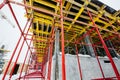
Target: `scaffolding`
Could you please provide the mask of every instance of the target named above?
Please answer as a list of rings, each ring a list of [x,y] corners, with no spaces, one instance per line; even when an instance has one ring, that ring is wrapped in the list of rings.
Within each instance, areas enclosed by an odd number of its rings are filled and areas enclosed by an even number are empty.
[[[14,65],[11,70],[10,74],[9,79],[11,79],[13,73],[20,55],[21,51],[24,46],[24,44],[27,44],[28,49],[26,52],[23,64],[21,69],[20,74],[18,79],[26,79],[39,78],[43,80],[51,80],[51,76],[52,60],[53,55],[56,55],[56,66],[57,64],[57,54],[59,54],[59,46],[62,53],[61,61],[62,63],[61,69],[62,67],[62,80],[66,80],[66,75],[65,54],[65,48],[70,46],[73,49],[68,49],[70,54],[75,52],[78,64],[78,68],[80,76],[80,80],[83,80],[82,70],[81,67],[80,59],[78,54],[82,53],[82,49],[87,52],[82,54],[87,54],[91,56],[96,58],[100,69],[101,70],[102,78],[94,79],[95,80],[117,79],[118,80],[120,79],[120,75],[118,70],[112,58],[112,57],[116,57],[119,58],[120,52],[120,42],[119,44],[120,36],[120,11],[116,11],[113,9],[97,0],[24,0],[23,3],[11,0],[4,0],[2,4],[0,4],[0,9],[6,5],[8,5],[9,8],[13,17],[16,22],[21,34],[14,50],[3,75],[2,80],[4,80],[6,76],[11,63],[13,58],[15,55],[19,45],[21,41],[22,43],[20,48],[16,59]],[[27,22],[23,30],[22,30],[17,18],[11,5],[12,4],[18,5],[24,7],[25,7],[26,11]],[[104,73],[102,69],[102,65],[100,63],[98,56],[105,56],[106,54],[108,58],[109,58],[111,66],[114,71],[115,75],[114,77],[105,77]],[[22,76],[22,72],[29,53],[30,55],[27,68],[24,76]],[[57,35],[57,33],[59,30],[61,34]],[[60,45],[56,43],[61,43],[61,47]],[[33,34],[29,34],[30,31]],[[60,37],[56,38],[56,35]],[[35,70],[32,73],[31,70]],[[57,76],[57,73],[54,74]],[[33,46],[31,45],[33,42]],[[29,36],[30,38],[27,37]],[[24,38],[23,40],[21,39]],[[56,70],[57,72],[57,67]],[[56,77],[55,80],[57,79]]]

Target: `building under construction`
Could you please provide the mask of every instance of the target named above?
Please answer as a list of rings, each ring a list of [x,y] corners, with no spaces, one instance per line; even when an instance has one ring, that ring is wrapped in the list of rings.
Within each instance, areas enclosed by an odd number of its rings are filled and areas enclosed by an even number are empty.
[[[21,3],[16,0],[4,0],[0,5],[0,10],[6,5],[11,12],[7,14],[12,14],[12,16],[17,25],[16,27],[18,28],[21,34],[12,53],[10,60],[6,61],[3,68],[2,73],[1,80],[38,80],[120,80],[120,11],[117,11],[98,0],[25,0]],[[16,14],[12,6],[12,4],[21,6],[27,11],[23,17],[27,18],[26,24],[22,30]],[[20,55],[25,55],[23,63],[19,64],[18,61]],[[23,45],[27,45],[27,51],[21,52],[24,47],[26,47]],[[15,55],[17,56],[14,62],[12,61]],[[17,76],[14,78],[12,77]],[[15,51],[18,50],[18,52]]]

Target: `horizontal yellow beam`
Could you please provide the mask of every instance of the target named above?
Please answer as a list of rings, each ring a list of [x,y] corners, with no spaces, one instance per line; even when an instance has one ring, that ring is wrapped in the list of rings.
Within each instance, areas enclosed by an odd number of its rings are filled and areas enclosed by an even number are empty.
[[[49,32],[45,32],[41,30],[35,30],[31,28],[30,31],[31,32],[42,33],[40,34],[50,35],[50,33]]]
[[[75,17],[73,21],[69,27],[67,31],[68,32],[72,26],[81,14],[83,12],[84,8],[85,7],[81,7],[81,8]]]
[[[56,7],[57,6],[53,4],[48,2],[45,0],[33,0],[36,2],[42,4],[46,6],[48,6],[55,9]]]
[[[53,20],[53,17],[46,15],[42,13],[34,12],[34,15],[39,17],[48,19],[49,20]]]

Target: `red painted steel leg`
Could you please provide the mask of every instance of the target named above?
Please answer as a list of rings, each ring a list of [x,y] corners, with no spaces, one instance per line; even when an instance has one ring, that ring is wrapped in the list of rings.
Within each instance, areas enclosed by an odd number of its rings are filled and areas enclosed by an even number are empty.
[[[20,78],[25,64],[28,54],[28,53],[30,49],[30,47],[28,47],[28,49],[26,53],[24,61],[20,72],[19,78]],[[29,46],[30,46],[32,42],[33,37],[32,36]]]
[[[2,80],[4,80],[6,75],[11,63],[16,51],[19,44],[22,37],[22,34],[19,39],[15,48],[9,61],[6,69],[5,68],[5,72],[4,72]]]
[[[119,78],[119,73],[115,64],[113,60],[107,47],[99,31],[97,26],[93,20],[92,17],[91,13],[87,10],[89,16],[91,21],[92,21],[93,25],[94,26],[95,26],[96,31],[101,41],[107,55],[109,59],[113,69],[115,73],[117,78],[119,79],[118,76]]]
[[[12,68],[12,70],[11,70],[9,79],[11,79],[13,72],[15,68],[20,55],[22,49],[24,44],[25,40],[23,40],[21,47],[19,51],[16,59]]]
[[[4,0],[0,5],[0,9],[2,9],[6,3],[6,0]]]
[[[51,80],[51,70],[52,62],[52,58],[53,46],[53,42],[51,42],[50,47],[50,55],[49,59],[48,72],[48,80]]]
[[[6,75],[11,63],[14,56],[18,47],[20,42],[22,38],[22,33],[19,39],[15,48],[9,61],[7,67],[3,76],[2,80],[4,80]],[[26,22],[26,24],[27,24],[27,23]],[[26,28],[26,27],[25,26],[25,28]]]
[[[95,45],[94,44],[90,45],[92,46],[94,50],[95,56],[97,60],[101,73],[104,79],[105,79],[105,76],[101,65],[98,57],[97,52],[95,48]],[[92,41],[92,39],[90,38],[91,43]],[[88,35],[90,35],[89,33]]]
[[[62,33],[61,38],[61,42],[62,54],[62,80],[66,80],[66,75],[65,62],[65,58],[64,45],[64,32],[63,21],[63,17],[62,8],[63,4],[62,6],[62,0],[60,0],[60,15],[61,27],[61,35]]]
[[[48,80],[52,80],[51,79],[50,75],[51,77],[51,72],[52,60],[53,47],[54,35],[54,25],[53,23],[51,36],[49,47],[50,47],[50,53],[48,53],[49,57],[49,61],[48,70]]]
[[[22,32],[22,30],[18,21],[16,17],[14,12],[10,3],[8,3],[8,5],[13,16],[15,20],[20,31],[23,37],[24,38],[27,45],[29,48],[27,41],[26,42],[26,37],[24,36],[24,32]],[[31,50],[30,49],[30,51],[31,51]]]
[[[12,66],[12,70],[10,74],[10,79],[11,79],[14,69],[16,66],[18,60],[23,47],[24,43],[26,40],[27,39],[24,39],[22,43],[21,47],[19,51],[16,59],[13,67]],[[23,31],[25,31],[26,27],[27,27],[28,21],[27,22]],[[27,31],[27,34],[31,26],[31,22]],[[27,36],[26,34],[25,38],[26,36]],[[28,47],[29,47],[29,46],[28,45]]]
[[[10,60],[4,74],[2,80],[4,80],[8,70],[12,60],[14,56],[18,46],[21,40],[23,34],[22,34],[21,35],[15,48]],[[13,15],[13,9],[12,11],[11,8],[12,9],[10,5],[11,4],[8,4],[11,11]],[[16,21],[19,27],[20,27],[17,21]],[[21,34],[22,32],[22,31],[21,29]],[[15,18],[15,15],[12,16],[14,16]],[[17,20],[16,18],[14,19]]]
[[[82,72],[80,64],[80,60],[78,55],[78,51],[77,44],[75,44],[76,49],[76,53],[77,57],[78,65],[80,76],[80,80],[82,80]]]
[[[31,53],[29,59],[28,59],[28,66],[27,66],[26,73],[25,74],[29,73],[29,70],[28,70],[29,69],[29,65],[30,65],[30,58],[31,58]],[[28,71],[28,72],[27,72]]]

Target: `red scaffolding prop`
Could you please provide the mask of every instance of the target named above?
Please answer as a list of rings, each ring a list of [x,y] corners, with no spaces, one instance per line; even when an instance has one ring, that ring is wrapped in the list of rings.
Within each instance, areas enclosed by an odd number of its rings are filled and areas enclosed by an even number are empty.
[[[61,35],[62,33],[61,37],[61,41],[62,53],[62,80],[66,80],[66,75],[65,62],[65,58],[64,45],[64,32],[63,19],[63,13],[61,12],[63,12],[62,8],[63,4],[62,6],[62,0],[58,1],[60,2],[60,17],[61,29]]]
[[[62,61],[62,80],[66,80],[66,73],[65,58],[64,43],[70,41],[65,41],[64,38],[64,30],[63,19],[66,20],[72,21],[74,19],[66,18],[68,17],[63,17],[63,8],[62,0],[58,0],[58,1],[60,5],[60,15],[52,13],[42,9],[37,8],[32,6],[26,5],[26,0],[24,0],[24,4],[11,0],[4,0],[0,5],[0,9],[3,8],[6,3],[7,3],[10,10],[16,22],[20,32],[21,32],[21,34],[19,38],[15,48],[9,61],[6,70],[5,68],[5,73],[3,75],[2,80],[5,80],[5,78],[7,74],[9,68],[18,48],[20,45],[20,48],[16,58],[10,73],[9,79],[11,79],[13,73],[19,58],[24,45],[25,45],[25,41],[26,43],[28,48],[25,55],[24,61],[22,67],[20,71],[20,74],[18,79],[27,79],[36,78],[40,78],[44,80],[45,80],[45,77],[47,77],[47,80],[51,80],[52,64],[52,59],[54,42],[55,38],[54,39],[55,34],[54,27],[55,27],[53,22],[52,32],[49,39],[50,40],[49,42],[45,42],[41,40],[37,40],[33,38],[34,36],[35,35],[31,34],[28,33],[32,24],[33,19],[28,19],[25,26],[23,30],[22,30],[20,25],[14,12],[10,3],[16,4],[21,6],[25,7],[27,14],[27,8],[30,8],[41,12],[55,16],[58,16],[56,17],[60,18],[61,30],[61,41]],[[104,80],[108,79],[108,80],[116,78],[119,80],[120,78],[120,76],[116,66],[114,62],[106,45],[101,35],[97,26],[93,20],[92,17],[92,15],[89,10],[87,10],[89,17],[93,24],[93,28],[86,32],[82,37],[78,38],[75,42],[71,42],[71,43],[75,43],[77,59],[78,63],[78,67],[80,75],[80,79],[82,80],[83,79],[83,75],[82,72],[83,72],[81,68],[80,61],[78,54],[78,49],[77,44],[81,44],[89,46],[92,46],[94,50],[96,58],[98,62],[99,67],[101,71],[102,75],[103,78],[97,79],[92,79],[95,80]],[[79,43],[79,41],[80,41],[88,35],[90,35],[91,32],[95,30],[96,31],[101,42],[106,53],[109,59],[113,69],[116,76],[117,77],[109,78],[105,78],[105,76],[103,72],[102,67],[99,60],[98,55],[97,55],[95,47],[100,47],[102,46],[97,46],[93,44],[92,45],[83,43]],[[39,54],[31,51],[35,49],[39,50],[46,50],[45,54],[41,63],[37,62],[37,58],[36,54]],[[49,45],[45,48],[39,48],[31,47],[32,40],[33,41],[39,42],[43,42],[47,44]],[[28,64],[25,75],[23,76],[22,77],[22,72],[29,54],[30,52],[30,56],[28,60]],[[74,22],[83,24],[85,25],[92,26],[92,25],[81,22],[76,20],[76,21]],[[31,61],[33,61],[34,58],[35,62],[34,67],[31,68],[32,64]],[[30,72],[31,69],[32,69],[36,70],[34,72]],[[31,36],[31,39],[27,38],[27,36]],[[30,43],[28,44],[27,40],[30,40]],[[38,69],[39,66],[41,66],[41,70]],[[27,31],[25,34],[25,30],[27,29]],[[20,42],[22,42],[21,47],[20,44]],[[108,39],[112,38],[113,37],[109,37]],[[48,67],[48,70],[45,69]],[[49,47],[49,51],[47,51],[48,49]],[[35,55],[34,57],[33,59],[33,55]],[[115,34],[119,35],[116,33],[115,33]],[[46,65],[47,63],[48,65],[48,66]],[[23,37],[23,42],[22,40]],[[27,25],[29,24],[29,26]],[[38,37],[37,35],[36,37]],[[28,26],[28,29],[27,27]]]
[[[119,79],[119,73],[115,64],[113,60],[107,47],[99,31],[97,26],[94,21],[93,22],[92,16],[89,10],[87,10],[89,16],[91,21],[92,21],[93,25],[94,27],[95,25],[95,29],[101,41],[105,51],[109,59],[113,69],[116,75],[116,78]]]
[[[77,44],[75,44],[76,50],[77,59],[78,63],[78,67],[80,75],[80,80],[83,80],[82,75],[82,71],[80,63],[80,60],[78,55],[78,51]]]

